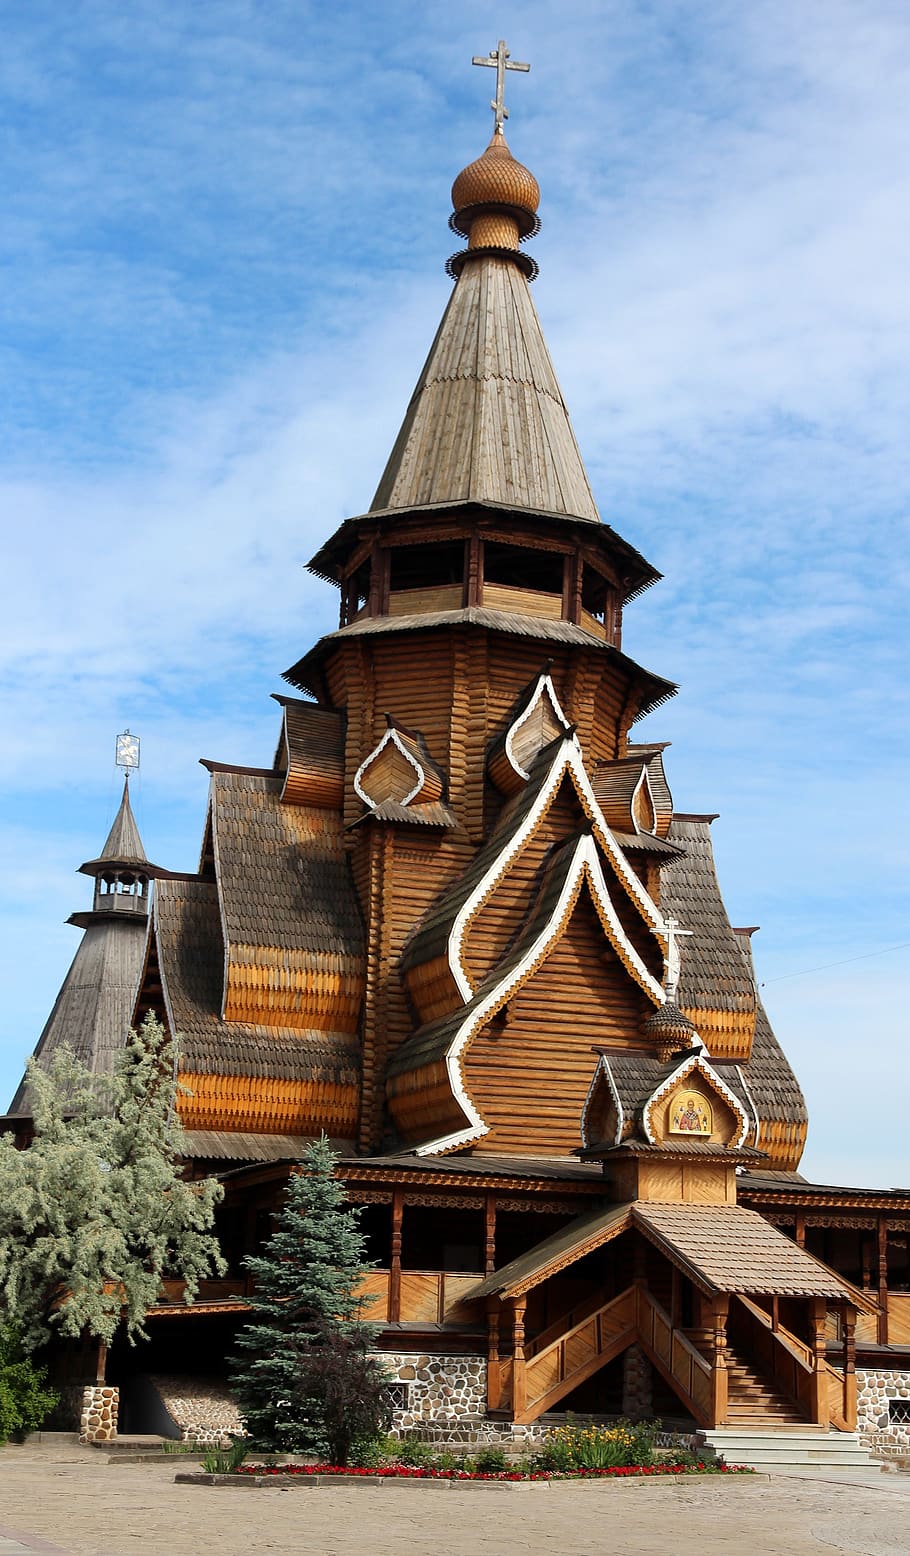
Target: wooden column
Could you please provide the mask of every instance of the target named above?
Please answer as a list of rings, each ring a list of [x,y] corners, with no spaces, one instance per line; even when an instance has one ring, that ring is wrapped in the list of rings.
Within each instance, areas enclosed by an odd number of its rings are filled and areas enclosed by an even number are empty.
[[[878,1344],[888,1345],[888,1281],[887,1258],[887,1221],[881,1214],[878,1218],[878,1295],[880,1307],[878,1322]]]
[[[464,595],[464,603],[466,607],[478,606],[482,603],[483,585],[483,556],[482,543],[479,536],[474,533],[466,544],[466,561]]]
[[[727,1340],[726,1331],[729,1303],[728,1293],[718,1293],[713,1299],[713,1350],[712,1383],[712,1403],[713,1425],[717,1427],[726,1424],[728,1409],[728,1375],[726,1357]]]
[[[96,1373],[95,1380],[97,1385],[104,1385],[105,1381],[108,1348],[105,1342],[99,1340],[97,1345],[96,1364]]]
[[[671,1291],[670,1310],[671,1324],[674,1329],[681,1326],[681,1311],[680,1272],[675,1264],[671,1268]]]
[[[580,623],[581,618],[582,602],[583,558],[579,551],[573,559],[573,574],[571,582],[569,609],[569,620],[576,624]]]
[[[814,1359],[814,1369],[811,1380],[810,1399],[810,1419],[817,1424],[827,1426],[829,1421],[828,1380],[826,1354],[826,1303],[824,1297],[809,1298],[809,1341]]]
[[[489,1274],[493,1272],[496,1266],[495,1261],[496,1219],[496,1201],[494,1193],[487,1193],[485,1197],[485,1236],[484,1273]]]
[[[799,1247],[805,1248],[805,1234],[806,1230],[805,1213],[797,1210],[795,1218],[795,1241]]]
[[[489,1410],[498,1410],[501,1404],[502,1386],[499,1345],[500,1333],[500,1300],[495,1296],[488,1299],[487,1306],[488,1350],[487,1391],[487,1405]]]
[[[525,1341],[524,1319],[526,1308],[526,1298],[522,1296],[511,1299],[512,1309],[512,1331],[513,1353],[512,1376],[512,1415],[515,1420],[524,1411],[526,1404],[526,1366],[524,1345]]]
[[[381,613],[382,593],[382,572],[381,555],[378,542],[374,540],[371,547],[370,556],[370,578],[368,600],[368,615],[373,618]]]
[[[847,1429],[852,1431],[856,1429],[857,1413],[857,1388],[855,1368],[856,1349],[855,1344],[855,1334],[857,1311],[851,1304],[845,1302],[843,1306],[842,1319],[844,1390],[843,1408]]]
[[[771,1300],[771,1331],[776,1333],[779,1329],[779,1297],[777,1293],[773,1293]]]
[[[396,1189],[393,1193],[391,1216],[391,1249],[388,1312],[388,1322],[400,1322],[401,1310],[401,1258],[404,1199],[403,1191]]]

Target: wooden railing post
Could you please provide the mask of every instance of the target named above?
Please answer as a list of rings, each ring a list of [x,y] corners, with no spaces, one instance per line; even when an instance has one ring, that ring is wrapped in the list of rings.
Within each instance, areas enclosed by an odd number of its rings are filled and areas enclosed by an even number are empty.
[[[857,1312],[851,1303],[844,1303],[842,1319],[844,1388],[843,1412],[847,1429],[851,1431],[855,1430],[857,1419],[857,1388],[855,1368],[856,1349],[855,1344],[855,1333]]]
[[[712,1377],[712,1410],[714,1426],[722,1426],[727,1421],[728,1403],[728,1377],[726,1356],[727,1340],[726,1331],[729,1303],[729,1296],[725,1293],[717,1293],[713,1303],[713,1354]]]
[[[878,1222],[877,1249],[878,1253],[878,1296],[880,1308],[878,1322],[878,1343],[886,1346],[889,1342],[888,1319],[888,1280],[887,1257],[887,1223],[884,1215],[879,1215]]]
[[[485,1197],[485,1275],[493,1272],[495,1268],[496,1210],[496,1201],[494,1193],[488,1193]]]
[[[502,1378],[499,1347],[500,1331],[500,1301],[495,1296],[488,1299],[487,1306],[488,1351],[487,1368],[487,1405],[489,1410],[498,1410],[501,1404],[502,1388]]]
[[[810,1348],[813,1354],[814,1366],[810,1381],[809,1403],[810,1407],[810,1421],[820,1425],[828,1425],[829,1419],[828,1384],[826,1354],[826,1300],[821,1297],[810,1298],[809,1326],[810,1334]]]
[[[391,1250],[388,1307],[388,1322],[400,1322],[401,1296],[401,1266],[402,1228],[404,1201],[403,1191],[396,1189],[393,1193],[391,1219]]]
[[[517,1419],[526,1408],[526,1365],[524,1345],[525,1338],[524,1321],[526,1306],[526,1297],[512,1298],[512,1329],[513,1351],[512,1378],[512,1410],[513,1418]]]

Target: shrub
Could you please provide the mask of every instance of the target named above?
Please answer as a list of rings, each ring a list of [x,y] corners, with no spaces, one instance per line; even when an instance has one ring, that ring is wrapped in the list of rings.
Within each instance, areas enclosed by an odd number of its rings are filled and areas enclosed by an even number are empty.
[[[208,1452],[202,1459],[202,1466],[205,1473],[222,1475],[236,1472],[245,1459],[249,1449],[249,1443],[242,1439],[234,1439],[228,1449],[219,1449]]]
[[[399,1460],[399,1445],[397,1440],[389,1434],[380,1433],[375,1436],[355,1439],[351,1446],[347,1461],[350,1466],[360,1468],[382,1468]]]
[[[489,1445],[480,1449],[473,1460],[477,1473],[502,1473],[510,1467],[504,1449],[497,1445]]]
[[[397,1454],[398,1462],[406,1467],[421,1468],[429,1467],[434,1459],[434,1453],[430,1444],[415,1436],[407,1436],[399,1440],[397,1447]]]
[[[46,1387],[46,1369],[35,1365],[22,1351],[19,1331],[13,1324],[7,1324],[0,1331],[0,1443],[22,1436],[38,1427],[58,1402],[59,1394]]]

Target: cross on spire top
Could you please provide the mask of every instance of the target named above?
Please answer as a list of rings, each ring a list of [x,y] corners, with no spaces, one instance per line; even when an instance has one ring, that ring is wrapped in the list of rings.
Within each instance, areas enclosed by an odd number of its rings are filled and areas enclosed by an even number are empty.
[[[502,133],[505,119],[509,118],[509,111],[504,104],[505,75],[506,70],[515,70],[527,73],[530,69],[530,64],[512,61],[504,40],[499,40],[497,48],[490,51],[489,56],[473,56],[472,65],[495,68],[497,73],[496,84],[496,94],[490,104],[495,120],[495,133]]]

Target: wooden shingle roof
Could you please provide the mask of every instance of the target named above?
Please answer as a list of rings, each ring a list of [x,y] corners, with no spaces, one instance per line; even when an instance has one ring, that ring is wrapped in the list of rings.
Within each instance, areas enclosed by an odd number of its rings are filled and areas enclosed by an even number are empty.
[[[490,254],[466,266],[457,282],[413,394],[371,509],[408,509],[441,502],[478,500],[552,512],[599,523],[598,513],[525,276],[511,260]]]
[[[222,1020],[220,1012],[224,973],[224,953],[216,883],[190,878],[163,880],[155,900],[154,927],[160,971],[172,1028],[178,1038],[180,1069],[191,1074],[230,1075],[303,1081],[326,1080],[346,1085],[358,1082],[360,1069],[360,1048],[356,1037],[348,1033]]]
[[[818,1296],[836,1300],[852,1300],[852,1290],[831,1271],[754,1212],[738,1206],[658,1203],[637,1201],[633,1208],[634,1221],[651,1241],[687,1271],[703,1289],[715,1292]]]

